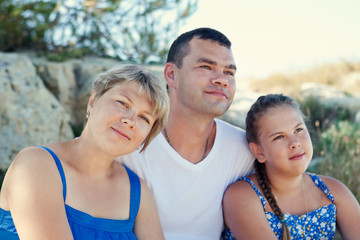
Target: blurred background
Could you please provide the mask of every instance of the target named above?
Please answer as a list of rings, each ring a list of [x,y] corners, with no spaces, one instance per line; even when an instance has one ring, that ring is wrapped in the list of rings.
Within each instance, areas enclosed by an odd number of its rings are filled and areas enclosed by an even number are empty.
[[[91,91],[91,84],[98,74],[123,61],[130,61],[148,66],[162,79],[163,67],[170,44],[180,34],[198,27],[212,27],[222,32],[232,41],[232,48],[238,69],[237,74],[237,92],[232,106],[222,119],[244,128],[244,119],[249,108],[259,95],[270,93],[282,93],[290,95],[298,101],[308,118],[314,145],[314,158],[308,171],[336,177],[347,185],[360,201],[360,67],[360,1],[310,0],[295,1],[279,0],[268,1],[264,0],[107,0],[0,0],[0,182],[14,156],[24,147],[73,138],[81,133],[86,104]]]
[[[360,22],[360,2],[355,0],[342,1],[330,0],[318,0],[314,1],[308,0],[297,1],[275,0],[271,1],[261,0],[248,1],[244,0],[222,0],[221,2],[213,0],[200,0],[196,11],[181,28],[180,33],[197,27],[206,26],[215,28],[226,34],[233,43],[233,50],[239,70],[236,75],[241,78],[254,77],[265,77],[271,74],[293,72],[307,69],[316,65],[341,61],[360,61],[360,33],[357,29]]]

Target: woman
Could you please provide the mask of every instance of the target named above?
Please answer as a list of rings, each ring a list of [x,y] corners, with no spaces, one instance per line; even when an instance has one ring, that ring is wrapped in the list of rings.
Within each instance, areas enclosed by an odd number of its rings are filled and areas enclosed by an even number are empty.
[[[225,222],[228,228],[224,232],[224,239],[333,239],[336,226],[344,239],[359,239],[360,233],[360,205],[347,187],[337,180],[329,177],[312,174],[305,172],[312,158],[313,149],[310,137],[304,121],[304,117],[298,105],[294,100],[287,96],[270,94],[259,98],[252,106],[246,117],[246,134],[250,149],[256,158],[255,167],[256,173],[246,178],[242,178],[233,184],[226,190],[223,201]]]
[[[158,79],[149,72],[136,65],[125,64],[101,74],[94,83],[94,88],[87,106],[86,123],[81,136],[69,141],[53,143],[38,147],[30,147],[21,151],[13,161],[6,174],[0,196],[0,238],[11,235],[15,239],[60,239],[164,239],[154,201],[148,188],[133,172],[114,160],[116,156],[127,154],[142,146],[142,151],[162,128],[167,119],[169,108],[167,93],[161,86]]]

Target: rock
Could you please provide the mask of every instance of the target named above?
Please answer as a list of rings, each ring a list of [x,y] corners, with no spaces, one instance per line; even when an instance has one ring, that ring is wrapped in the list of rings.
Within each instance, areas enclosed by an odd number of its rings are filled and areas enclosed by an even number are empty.
[[[77,125],[77,119],[74,118],[75,112],[76,99],[75,98],[77,90],[77,86],[74,71],[74,66],[73,62],[68,61],[63,63],[51,62],[47,61],[42,58],[36,58],[32,60],[32,61],[36,67],[38,75],[40,76],[48,90],[53,94],[63,107],[71,116],[71,122],[73,125]]]
[[[311,97],[316,97],[324,106],[329,107],[337,107],[348,108],[354,115],[358,111],[360,111],[360,97],[358,96],[349,94],[343,91],[329,85],[324,84],[312,83],[304,83],[301,88],[301,97],[304,99]]]
[[[73,134],[69,124],[70,120],[70,116],[64,109],[59,102],[47,89],[37,74],[35,68],[29,58],[25,55],[0,53],[0,156],[0,169],[6,169],[17,153],[23,148],[27,146],[40,145],[56,141],[61,141],[73,138]]]

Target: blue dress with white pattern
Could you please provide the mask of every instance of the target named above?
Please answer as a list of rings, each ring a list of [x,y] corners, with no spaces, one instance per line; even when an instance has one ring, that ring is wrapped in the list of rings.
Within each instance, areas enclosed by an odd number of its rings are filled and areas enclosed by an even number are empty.
[[[301,215],[294,215],[284,214],[284,220],[290,231],[290,239],[294,240],[299,239],[303,239],[308,240],[313,239],[330,240],[334,238],[336,227],[336,207],[334,203],[334,197],[321,179],[316,174],[308,173],[315,185],[325,193],[327,197],[332,203],[305,214]],[[265,215],[274,233],[279,240],[281,239],[282,225],[278,217],[272,212],[265,212]],[[238,179],[247,181],[253,188],[258,195],[265,211],[266,202],[265,198],[254,184],[249,178],[243,177]],[[235,238],[229,229],[225,229],[223,233],[223,240],[234,240]]]

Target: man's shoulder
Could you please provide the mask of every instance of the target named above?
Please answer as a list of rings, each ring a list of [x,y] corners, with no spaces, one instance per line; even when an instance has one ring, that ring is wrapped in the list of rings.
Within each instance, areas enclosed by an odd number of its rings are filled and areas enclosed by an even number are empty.
[[[244,138],[246,134],[244,129],[241,128],[230,123],[224,121],[220,119],[215,119],[217,125],[217,129],[219,133],[219,134],[223,135],[227,138],[232,137],[239,138]]]

